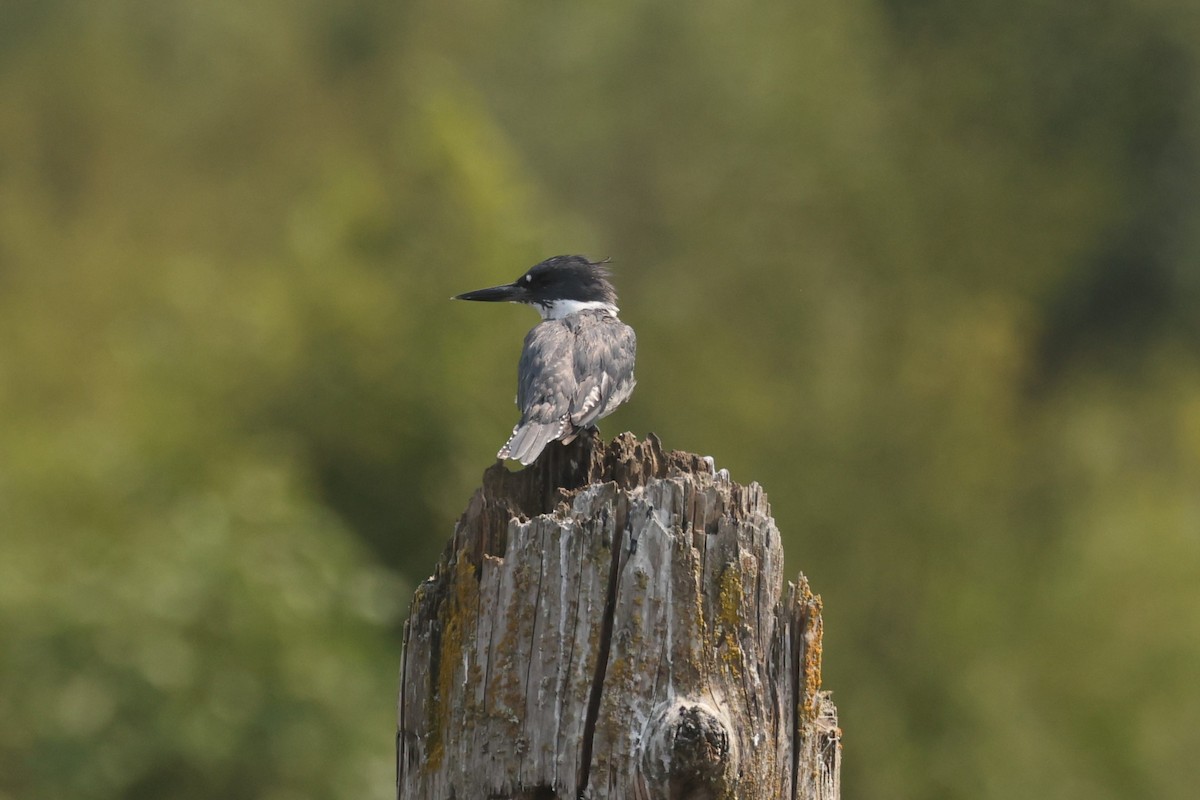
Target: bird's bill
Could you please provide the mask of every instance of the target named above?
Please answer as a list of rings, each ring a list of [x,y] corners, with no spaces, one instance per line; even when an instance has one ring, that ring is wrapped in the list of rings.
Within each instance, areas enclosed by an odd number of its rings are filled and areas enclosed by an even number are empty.
[[[460,300],[496,302],[521,302],[527,298],[527,289],[516,284],[510,284],[473,291],[458,295],[452,298]]]

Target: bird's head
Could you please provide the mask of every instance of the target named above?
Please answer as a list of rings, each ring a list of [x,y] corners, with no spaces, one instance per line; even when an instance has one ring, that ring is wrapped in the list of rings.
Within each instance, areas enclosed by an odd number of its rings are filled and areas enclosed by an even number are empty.
[[[616,314],[616,292],[609,280],[610,275],[606,261],[592,262],[580,255],[563,255],[550,258],[537,264],[512,283],[457,295],[453,299],[479,301],[523,303],[535,307],[545,319],[558,319],[581,310],[602,309]]]

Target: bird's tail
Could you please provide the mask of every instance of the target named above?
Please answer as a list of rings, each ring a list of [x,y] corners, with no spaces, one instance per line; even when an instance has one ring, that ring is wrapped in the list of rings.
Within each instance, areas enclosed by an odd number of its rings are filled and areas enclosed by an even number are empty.
[[[496,456],[501,459],[514,459],[526,466],[533,463],[548,444],[568,434],[573,428],[568,418],[548,423],[529,421],[515,427],[509,439]]]

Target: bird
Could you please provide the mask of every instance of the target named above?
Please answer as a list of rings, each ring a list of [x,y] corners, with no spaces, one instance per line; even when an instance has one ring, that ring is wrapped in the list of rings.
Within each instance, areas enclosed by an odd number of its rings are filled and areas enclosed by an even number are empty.
[[[510,284],[463,293],[451,298],[457,300],[519,303],[536,308],[542,319],[526,335],[518,366],[516,403],[521,417],[496,458],[515,460],[528,467],[550,443],[557,441],[568,444],[628,399],[635,386],[636,337],[633,329],[619,319],[616,294],[607,260],[594,262],[581,255],[559,255],[539,262]]]

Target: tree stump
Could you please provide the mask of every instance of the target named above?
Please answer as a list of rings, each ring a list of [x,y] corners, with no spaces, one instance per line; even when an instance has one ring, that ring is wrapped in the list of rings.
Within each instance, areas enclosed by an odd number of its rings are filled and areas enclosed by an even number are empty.
[[[625,433],[607,446],[587,435],[568,446],[554,445],[531,467],[512,474],[497,462],[472,498],[434,575],[417,589],[405,631],[397,744],[397,794],[402,800],[604,798],[671,800],[838,799],[841,743],[834,705],[820,687],[821,603],[803,576],[784,587],[782,546],[764,493],[759,485],[739,486],[698,455],[664,451],[653,434],[644,443]]]

